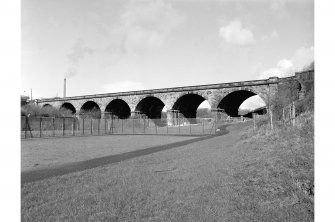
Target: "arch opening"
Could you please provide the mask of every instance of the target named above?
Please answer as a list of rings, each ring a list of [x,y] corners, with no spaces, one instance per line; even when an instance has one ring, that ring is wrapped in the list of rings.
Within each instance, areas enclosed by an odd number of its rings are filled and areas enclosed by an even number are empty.
[[[211,111],[211,107],[208,101],[206,100],[204,100],[198,107],[196,111],[196,114],[197,118],[212,118],[213,116]]]
[[[71,103],[67,102],[66,102],[62,104],[60,108],[62,110],[66,111],[71,112],[72,115],[76,113],[76,109],[75,108]]]
[[[55,110],[51,104],[44,104],[42,107],[41,117],[42,116],[47,117],[54,116],[55,114]]]
[[[263,114],[267,113],[266,112],[265,102],[256,94],[250,91],[246,90],[239,90],[230,93],[223,98],[218,105],[217,109],[223,109],[228,116],[233,117],[238,117],[242,116],[252,118],[252,113]],[[252,98],[257,98],[257,100],[260,99],[263,103],[259,102]],[[245,106],[240,106],[243,104]]]
[[[195,94],[188,94],[181,96],[175,103],[172,108],[174,110],[178,110],[184,117],[188,119],[190,123],[196,123],[197,111],[198,108],[201,103],[206,100],[202,96]]]
[[[97,118],[101,118],[101,112],[100,108],[98,104],[92,101],[86,101],[82,106],[79,113],[81,117],[88,117]]]
[[[108,104],[105,110],[105,115],[114,115],[121,119],[125,119],[130,117],[131,111],[129,106],[124,100],[120,99],[114,99]]]
[[[45,104],[41,107],[44,108],[52,108],[52,105],[48,104]]]
[[[153,119],[161,119],[161,117],[162,111],[165,105],[161,100],[155,97],[151,96],[150,96],[141,100],[136,107],[135,110],[147,116],[148,118]]]

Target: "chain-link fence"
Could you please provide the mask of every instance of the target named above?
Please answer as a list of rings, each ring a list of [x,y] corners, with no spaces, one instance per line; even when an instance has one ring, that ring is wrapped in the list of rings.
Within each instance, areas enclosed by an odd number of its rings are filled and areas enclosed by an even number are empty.
[[[102,135],[113,134],[126,134],[130,135],[134,134],[163,135],[207,135],[214,134],[219,126],[220,125],[234,121],[233,119],[222,120],[218,120],[214,118],[195,118],[161,119],[137,118],[122,119],[116,118],[89,118],[67,117],[57,118],[59,117],[31,117],[21,116],[21,138],[63,137],[76,136]]]

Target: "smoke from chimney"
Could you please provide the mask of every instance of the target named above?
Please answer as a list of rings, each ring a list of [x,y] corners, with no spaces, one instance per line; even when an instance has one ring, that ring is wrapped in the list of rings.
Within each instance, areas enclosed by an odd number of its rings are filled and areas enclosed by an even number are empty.
[[[66,78],[64,78],[64,87],[63,96],[65,99],[66,95]]]
[[[92,55],[93,54],[95,50],[84,45],[84,40],[80,39],[79,38],[73,46],[70,52],[67,56],[68,56],[68,60],[69,64],[68,69],[66,73],[65,77],[72,77],[76,75],[77,74],[77,70],[79,69],[81,61],[88,55]]]

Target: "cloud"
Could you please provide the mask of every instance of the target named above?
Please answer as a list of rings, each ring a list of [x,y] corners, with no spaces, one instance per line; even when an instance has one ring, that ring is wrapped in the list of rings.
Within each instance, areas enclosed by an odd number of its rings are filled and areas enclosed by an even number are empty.
[[[263,40],[265,40],[265,41],[278,39],[279,36],[276,30],[273,30],[270,34],[264,35],[260,38]]]
[[[313,46],[308,48],[304,47],[300,48],[297,50],[296,51],[293,57],[292,56],[292,61],[299,71],[299,69],[301,69],[307,65],[314,61],[314,48]]]
[[[123,13],[121,14],[120,25],[123,31],[122,36],[121,45],[123,52],[132,52],[155,49],[163,45],[166,41],[166,36],[184,20],[184,16],[170,5],[162,1],[158,0],[159,1],[131,1],[125,5]]]
[[[128,51],[138,51],[144,49],[144,48],[149,49],[156,48],[162,46],[165,40],[165,38],[164,34],[159,32],[156,30],[148,30],[139,26],[135,26],[128,29],[127,34],[124,40],[124,48]]]
[[[265,71],[263,71],[259,78],[262,79],[268,78],[274,76],[280,77],[284,77],[291,76],[294,72],[293,64],[291,60],[285,59],[283,59],[279,61],[276,66]]]
[[[286,7],[286,0],[271,0],[269,1],[270,5],[270,9],[274,11],[279,10],[280,10]]]
[[[175,9],[171,5],[164,2],[160,0],[154,1],[135,1],[130,1],[125,7],[125,9],[121,16],[121,21],[124,25],[129,26],[145,26],[148,28],[163,29],[170,28],[181,22],[178,20],[182,19],[182,15]]]
[[[77,41],[72,48],[70,53],[66,56],[68,56],[69,67],[68,68],[67,74],[66,72],[65,77],[71,77],[76,75],[77,74],[77,70],[80,65],[80,61],[84,59],[86,55],[90,55],[94,53],[94,50],[88,47],[83,46],[84,43],[82,39],[78,39]]]
[[[288,5],[293,3],[306,4],[314,3],[314,0],[260,0],[260,2],[268,2],[269,4],[269,9],[274,13],[272,14],[279,18],[288,18],[289,16],[289,14]]]
[[[286,77],[294,75],[295,72],[299,71],[309,64],[314,61],[314,48],[313,46],[309,48],[307,48],[303,47],[296,50],[294,54],[291,59],[283,59],[279,61],[275,67],[263,71],[259,77],[259,79],[263,79],[268,78],[272,76],[282,77]]]
[[[103,87],[104,91],[107,93],[118,92],[123,92],[141,90],[145,90],[146,88],[142,83],[133,81],[119,81],[121,82],[117,82],[109,84],[105,84]]]
[[[248,45],[254,43],[254,36],[250,29],[244,28],[242,28],[242,25],[240,21],[236,20],[232,21],[226,26],[221,27],[219,31],[219,34],[223,39],[226,43],[243,46]]]
[[[54,28],[58,28],[59,26],[59,24],[55,18],[51,17],[49,17],[47,21],[49,25],[53,27]]]

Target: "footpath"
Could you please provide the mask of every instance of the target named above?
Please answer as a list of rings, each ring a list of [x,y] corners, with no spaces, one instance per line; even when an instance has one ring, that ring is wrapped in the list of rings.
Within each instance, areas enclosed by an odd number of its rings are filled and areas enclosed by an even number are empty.
[[[202,136],[194,139],[156,146],[140,150],[137,150],[120,154],[101,157],[88,160],[70,163],[65,164],[58,166],[45,169],[40,169],[32,170],[21,172],[21,184],[32,182],[56,176],[58,176],[74,172],[81,171],[105,165],[119,162],[142,156],[152,154],[158,152],[191,144],[210,139],[216,137],[225,135],[229,133],[227,129],[228,125],[224,125],[218,128],[220,129],[214,135],[206,136]],[[234,126],[232,126],[233,130],[238,130],[251,123],[246,122],[242,124],[237,124]]]

